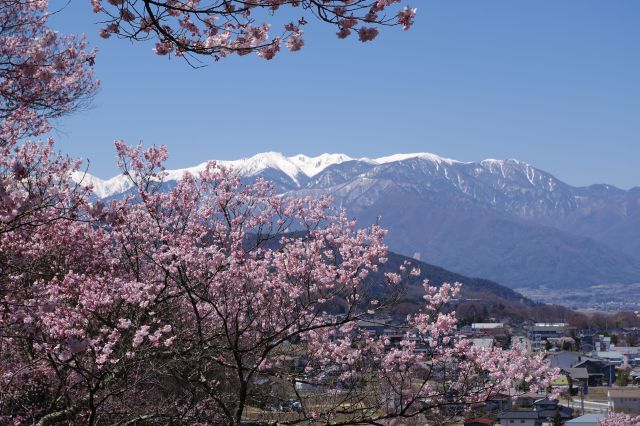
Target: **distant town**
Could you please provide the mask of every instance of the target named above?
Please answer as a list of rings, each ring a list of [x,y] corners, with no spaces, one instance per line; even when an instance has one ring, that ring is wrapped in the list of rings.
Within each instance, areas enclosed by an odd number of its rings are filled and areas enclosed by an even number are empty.
[[[552,388],[542,393],[524,393],[515,398],[510,395],[498,395],[482,404],[477,404],[472,410],[460,414],[453,423],[467,426],[508,425],[542,426],[549,425],[597,426],[610,412],[640,413],[640,346],[636,346],[640,339],[640,328],[616,326],[607,329],[581,328],[565,323],[546,323],[506,319],[475,323],[459,327],[460,334],[477,346],[505,348],[523,344],[530,353],[547,352],[546,357],[552,367],[559,370],[559,376],[552,384]],[[359,325],[377,335],[385,335],[392,344],[401,340],[396,326],[383,317]],[[560,399],[549,399],[550,392],[557,392]]]
[[[582,288],[564,288],[552,287],[532,288],[521,288],[515,289],[520,293],[537,302],[562,305],[572,309],[583,311],[618,312],[623,311],[635,311],[640,310],[640,283],[634,284],[614,284],[598,285]]]
[[[426,416],[417,422],[408,424],[428,425],[439,424],[474,426],[500,425],[549,426],[563,425],[574,426],[596,426],[612,412],[640,414],[640,345],[640,328],[613,325],[605,330],[592,326],[581,328],[565,323],[551,323],[526,321],[509,318],[492,318],[487,321],[468,324],[459,327],[460,336],[471,341],[473,345],[489,349],[494,347],[507,348],[522,345],[532,354],[546,353],[545,358],[560,373],[547,390],[530,393],[526,388],[513,389],[512,393],[497,394],[483,403],[474,404],[471,408],[461,405],[458,411],[455,406],[447,407],[451,414],[450,421],[434,423]],[[376,316],[358,323],[359,328],[365,330],[373,337],[383,338],[388,351],[399,346],[401,341],[411,334],[402,323],[389,317]],[[341,382],[329,367],[322,384],[309,384],[301,377],[296,387],[297,398],[308,400],[339,391]],[[291,421],[302,408],[299,402],[292,398],[290,404],[268,405],[255,410],[254,415],[276,421]],[[415,351],[426,351],[417,338]],[[305,364],[302,355],[295,363]]]

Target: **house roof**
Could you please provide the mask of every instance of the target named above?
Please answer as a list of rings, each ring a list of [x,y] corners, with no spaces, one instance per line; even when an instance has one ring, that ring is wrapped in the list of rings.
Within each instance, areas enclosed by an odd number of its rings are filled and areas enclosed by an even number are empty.
[[[611,359],[622,359],[624,355],[617,351],[597,351],[596,353],[598,358]]]
[[[578,368],[583,367],[588,369],[589,364],[590,366],[597,368],[604,368],[609,367],[613,365],[608,360],[602,359],[584,359],[583,357],[583,361],[574,364],[573,368]],[[589,374],[594,374],[590,372]]]
[[[563,371],[567,374],[573,379],[588,379],[589,375],[588,371],[585,367],[581,367],[579,368],[564,368]]]
[[[640,347],[619,346],[615,345],[611,347],[611,349],[619,353],[624,354],[635,355],[639,353],[640,353]]]
[[[499,400],[510,399],[512,398],[509,394],[503,393],[498,392],[498,393],[491,395],[487,400],[487,401],[494,400]]]
[[[473,339],[470,339],[471,343],[475,346],[483,348],[490,348],[494,345],[494,340],[491,338],[472,338]]]
[[[552,353],[547,355],[547,359],[549,360],[551,367],[567,368],[572,367],[573,364],[582,360],[582,357],[580,353],[567,351],[559,351],[561,352]]]
[[[542,410],[538,411],[539,418],[551,418],[555,417],[557,413],[562,417],[560,418],[566,419],[571,418],[573,414],[573,409],[568,407],[559,407],[559,409],[549,410]]]
[[[568,425],[577,424],[575,425],[586,423],[596,423],[605,418],[606,418],[606,414],[597,413],[593,413],[595,414],[586,414],[568,421],[564,424]]]
[[[489,418],[470,418],[464,420],[464,424],[476,423],[490,425],[494,425],[494,420]]]
[[[473,329],[488,329],[503,328],[505,324],[501,323],[473,323],[472,326]]]
[[[497,418],[504,419],[539,419],[538,412],[534,411],[520,411],[512,410],[510,411],[505,411],[499,414]]]

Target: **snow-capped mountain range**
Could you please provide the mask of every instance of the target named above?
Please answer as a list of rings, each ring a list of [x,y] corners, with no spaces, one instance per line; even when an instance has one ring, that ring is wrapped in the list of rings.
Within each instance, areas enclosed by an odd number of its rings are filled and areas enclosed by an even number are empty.
[[[264,152],[251,157],[237,160],[215,160],[219,164],[234,168],[240,172],[242,176],[250,177],[258,175],[266,170],[273,170],[278,171],[289,177],[293,183],[298,185],[321,172],[330,166],[352,161],[358,161],[373,165],[378,165],[400,161],[410,158],[424,158],[438,163],[443,162],[450,164],[457,163],[457,161],[441,157],[428,153],[398,154],[373,159],[365,158],[354,159],[344,154],[330,154],[326,153],[315,157],[310,157],[302,154],[287,157],[277,152]],[[124,192],[131,188],[131,183],[126,176],[120,175],[104,180],[86,173],[75,173],[74,180],[92,185],[94,193],[100,198],[107,198]],[[182,169],[166,170],[166,181],[179,180],[186,172],[196,175],[203,170],[208,162],[204,162],[196,166]]]
[[[491,279],[515,288],[549,286],[577,287],[606,283],[640,283],[640,188],[622,190],[609,185],[574,187],[563,182],[548,173],[522,161],[490,159],[476,162],[462,162],[427,153],[399,154],[378,158],[352,158],[343,154],[325,154],[315,157],[300,155],[289,157],[269,151],[243,160],[218,162],[236,168],[248,181],[259,176],[273,181],[279,193],[295,196],[330,194],[337,205],[345,208],[363,224],[371,223],[382,215],[382,225],[389,229],[388,242],[392,250],[410,256],[419,253],[422,260],[468,275]],[[98,198],[118,197],[130,189],[130,184],[124,175],[105,180],[88,175],[76,175],[85,184],[91,184]],[[194,167],[167,171],[166,181],[178,180],[186,171],[196,175],[206,163]]]

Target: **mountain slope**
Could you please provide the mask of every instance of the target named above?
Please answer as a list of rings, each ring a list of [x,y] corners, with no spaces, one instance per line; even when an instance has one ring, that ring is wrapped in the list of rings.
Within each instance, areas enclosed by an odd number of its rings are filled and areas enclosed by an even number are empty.
[[[248,181],[260,176],[274,181],[278,192],[293,196],[332,195],[337,206],[345,208],[363,224],[372,223],[380,214],[382,225],[389,229],[388,242],[393,250],[406,255],[420,254],[422,259],[462,273],[492,279],[515,288],[548,286],[583,287],[595,284],[640,282],[640,188],[625,191],[606,185],[575,188],[547,173],[518,160],[489,160],[465,163],[425,153],[401,154],[373,159],[354,159],[342,154],[326,154],[316,157],[296,156],[288,157],[275,153],[263,153],[247,159],[219,163],[237,168]],[[106,182],[89,176],[98,197],[117,196],[127,189],[118,176]],[[200,167],[169,171],[167,180],[179,179],[185,171],[196,173]]]
[[[516,178],[528,179],[520,174],[510,178],[510,186],[503,183],[502,170],[498,178],[493,175],[480,180],[470,179],[468,170],[451,171],[418,159],[410,159],[397,164],[377,167],[333,187],[307,189],[295,191],[295,195],[318,195],[329,192],[337,204],[346,208],[363,223],[371,223],[381,214],[381,224],[390,230],[387,240],[392,250],[407,254],[419,252],[424,260],[463,273],[495,280],[517,288],[561,285],[565,287],[576,287],[609,282],[633,282],[640,279],[640,260],[592,238],[564,231],[533,220],[533,213],[543,217],[553,210],[572,209],[571,199],[551,193],[544,198],[534,192],[543,192],[534,186],[516,198],[513,182]],[[571,188],[564,184],[542,177],[543,185],[558,191]],[[499,182],[491,185],[484,183],[492,178]],[[315,179],[320,180],[324,177],[320,173]],[[333,173],[330,168],[324,173]],[[534,212],[532,206],[538,207]]]

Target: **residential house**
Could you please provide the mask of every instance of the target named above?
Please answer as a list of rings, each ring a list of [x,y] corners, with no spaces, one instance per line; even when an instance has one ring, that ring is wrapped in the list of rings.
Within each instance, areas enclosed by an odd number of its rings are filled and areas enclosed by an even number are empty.
[[[611,350],[607,351],[593,351],[591,357],[604,360],[610,363],[618,366],[624,364],[625,358],[623,354],[617,351]]]
[[[534,402],[534,410],[538,413],[539,418],[543,419],[547,423],[559,415],[563,422],[573,417],[573,409],[568,407],[560,406],[558,400],[553,400],[546,398]]]
[[[598,352],[606,352],[610,350],[611,344],[611,337],[600,335],[594,339],[594,350]]]
[[[514,405],[517,409],[524,409],[533,408],[536,401],[544,399],[547,395],[529,392],[519,395],[515,398]]]
[[[500,422],[500,426],[542,426],[542,419],[540,419],[537,412],[533,411],[525,411],[512,410],[508,411],[505,411],[499,414],[498,418]]]
[[[534,352],[539,351],[544,349],[546,342],[549,338],[559,338],[565,336],[565,332],[567,325],[564,323],[536,323],[533,325],[526,327],[527,335],[527,346],[530,351]]]
[[[483,348],[491,349],[494,345],[494,339],[490,337],[485,337],[481,338],[474,338],[470,339],[472,345]]]
[[[610,411],[617,412],[636,413],[640,413],[640,388],[613,388],[608,390],[608,402]]]
[[[505,328],[503,323],[473,323],[471,327],[471,331],[476,334],[490,335],[505,334]]]
[[[482,408],[485,414],[492,414],[507,410],[512,410],[512,400],[511,396],[504,394],[497,394],[485,402]]]
[[[498,416],[501,426],[513,426],[517,425],[522,426],[540,426],[549,424],[559,415],[562,422],[573,418],[573,409],[559,405],[559,401],[546,398],[538,398],[531,405],[533,409],[508,410],[501,412]]]
[[[561,374],[565,374],[571,382],[571,387],[575,389],[583,388],[588,387],[589,374],[587,368],[582,367],[582,368],[561,368]]]
[[[550,367],[564,369],[574,367],[572,366],[581,361],[582,361],[582,357],[580,353],[568,351],[559,351],[561,352],[552,353],[548,354],[546,358],[549,361]]]
[[[615,345],[611,345],[609,352],[613,352],[620,355],[617,356],[618,359],[622,359],[622,363],[627,363],[633,366],[640,364],[640,347],[619,346]]]
[[[496,423],[493,419],[487,418],[468,418],[470,419],[465,419],[464,424],[464,426],[492,426]]]
[[[609,384],[615,382],[616,377],[615,370],[615,366],[607,361],[599,359],[587,358],[583,358],[583,360],[572,367],[577,368],[586,368],[588,372],[588,386],[601,386],[605,383]]]

